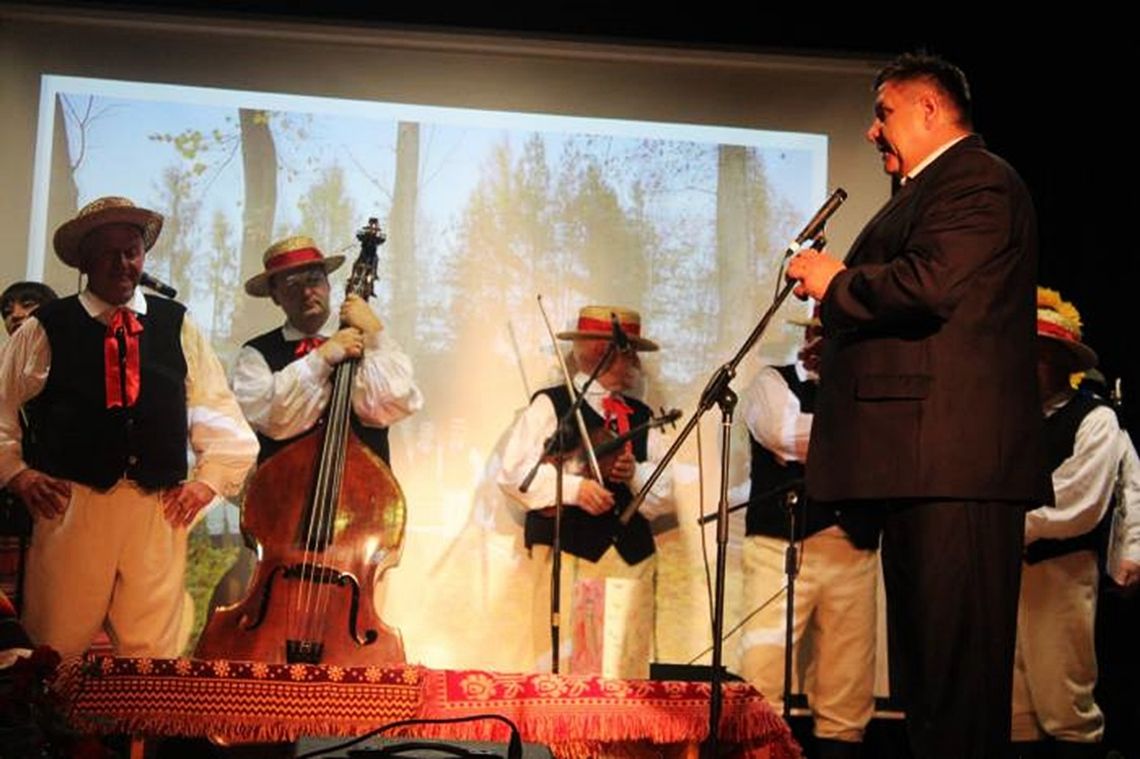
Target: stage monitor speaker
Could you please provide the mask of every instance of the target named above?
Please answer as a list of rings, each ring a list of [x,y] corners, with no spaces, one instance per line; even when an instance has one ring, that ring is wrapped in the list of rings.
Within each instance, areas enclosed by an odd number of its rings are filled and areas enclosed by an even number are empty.
[[[328,759],[370,759],[374,757],[399,757],[403,759],[453,759],[457,756],[468,756],[489,759],[507,759],[507,742],[469,741],[452,741],[406,737],[373,737],[349,747],[319,755]],[[293,757],[345,743],[346,738],[303,738],[297,742]],[[554,759],[550,749],[541,744],[523,742],[523,759]],[[419,744],[414,748],[396,751],[401,744]],[[439,745],[437,750],[431,745]]]

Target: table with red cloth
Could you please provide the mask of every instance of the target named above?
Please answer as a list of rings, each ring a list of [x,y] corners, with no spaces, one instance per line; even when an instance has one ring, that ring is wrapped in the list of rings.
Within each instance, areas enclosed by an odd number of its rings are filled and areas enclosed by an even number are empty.
[[[592,676],[541,674],[506,674],[472,670],[435,670],[419,666],[371,667],[265,663],[218,660],[119,658],[100,656],[72,663],[60,678],[62,693],[72,705],[71,719],[77,729],[98,733],[124,733],[140,736],[207,736],[227,742],[290,742],[305,736],[355,736],[397,720],[455,718],[491,713],[505,716],[517,725],[524,741],[547,745],[559,758],[578,759],[623,752],[623,747],[697,743],[707,736],[710,685],[702,682],[615,680]],[[801,754],[788,728],[757,691],[746,683],[725,683],[720,740],[739,756],[793,759]],[[415,726],[393,734],[450,740],[507,741],[509,728],[494,719],[470,722]]]

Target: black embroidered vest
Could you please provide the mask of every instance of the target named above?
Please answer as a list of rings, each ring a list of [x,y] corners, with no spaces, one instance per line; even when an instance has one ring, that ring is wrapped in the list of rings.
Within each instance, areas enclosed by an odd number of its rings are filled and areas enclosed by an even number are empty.
[[[615,506],[612,512],[600,515],[592,515],[579,508],[567,508],[563,510],[561,540],[563,551],[590,561],[598,561],[610,546],[614,546],[622,558],[631,566],[654,554],[655,548],[649,523],[640,513],[635,513],[627,525],[620,524],[619,516],[632,499],[632,494],[625,483],[606,483],[606,487],[615,494]],[[554,517],[544,515],[537,511],[528,511],[524,531],[525,544],[528,548],[534,544],[553,545]],[[569,392],[564,385],[540,390],[536,395],[546,395],[553,403],[556,417],[560,418],[571,407]],[[633,410],[630,419],[630,427],[635,428],[649,421],[653,417],[649,407],[634,398],[623,396],[624,400]],[[634,436],[631,440],[634,456],[639,463],[647,459],[648,430]],[[592,430],[602,426],[606,422],[587,404],[582,404],[581,409],[587,428]]]
[[[140,391],[136,404],[129,408],[106,408],[104,369],[104,341],[106,326],[89,316],[76,295],[43,305],[34,314],[43,326],[51,348],[51,364],[44,390],[26,406],[36,440],[29,464],[51,475],[106,490],[125,477],[150,490],[173,486],[186,479],[188,426],[185,385],[187,368],[181,345],[181,330],[186,308],[174,301],[147,295],[147,314],[137,316],[144,329],[139,335],[140,367]]]
[[[800,540],[837,524],[841,526],[856,547],[864,549],[876,549],[879,536],[878,517],[862,506],[835,508],[836,504],[823,505],[808,502],[804,490],[804,463],[794,461],[781,463],[774,454],[750,436],[751,456],[751,477],[750,498],[746,513],[746,534],[788,539],[787,494],[794,493],[796,497],[796,540]],[[775,367],[797,400],[803,413],[813,414],[817,382],[800,380],[793,365]]]
[[[1105,403],[1091,394],[1080,390],[1062,407],[1045,419],[1044,427],[1047,462],[1050,473],[1073,454],[1077,432],[1081,423],[1090,412]],[[1082,535],[1061,539],[1039,539],[1026,547],[1025,562],[1032,564],[1048,559],[1083,550],[1100,551],[1106,547],[1112,510],[1110,506],[1095,527]]]

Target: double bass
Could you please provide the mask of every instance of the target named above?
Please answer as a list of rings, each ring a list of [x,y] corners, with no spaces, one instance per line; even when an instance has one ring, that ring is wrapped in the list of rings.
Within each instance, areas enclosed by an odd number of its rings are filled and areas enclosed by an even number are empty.
[[[195,650],[196,658],[222,658],[279,663],[328,663],[346,666],[386,665],[405,662],[400,632],[382,621],[373,604],[374,589],[386,570],[398,563],[405,528],[406,506],[402,491],[386,463],[360,440],[352,428],[352,390],[358,359],[349,359],[335,366],[330,400],[322,422],[266,460],[252,476],[243,500],[241,526],[246,541],[255,548],[258,562],[246,596],[235,604],[217,608],[208,621]],[[372,295],[377,272],[377,247],[385,240],[376,219],[372,219],[357,235],[362,245],[346,290],[367,300]]]

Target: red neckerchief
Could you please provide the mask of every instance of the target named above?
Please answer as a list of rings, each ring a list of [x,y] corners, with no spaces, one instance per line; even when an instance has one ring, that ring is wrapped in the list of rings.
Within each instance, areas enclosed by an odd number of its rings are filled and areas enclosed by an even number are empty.
[[[107,326],[104,341],[105,386],[106,408],[131,407],[137,402],[141,384],[139,342],[138,335],[143,331],[143,327],[132,310],[122,306],[114,311]],[[119,338],[122,334],[122,345]]]
[[[294,349],[294,354],[296,358],[302,357],[316,349],[328,339],[321,336],[314,336],[312,337],[306,337],[298,341]]]
[[[620,436],[630,431],[630,416],[633,412],[632,408],[627,405],[620,395],[614,394],[608,394],[602,398],[602,406],[605,413],[605,421],[608,426],[612,419],[616,424],[616,431]],[[627,440],[624,445],[625,450],[631,450],[631,441]]]

